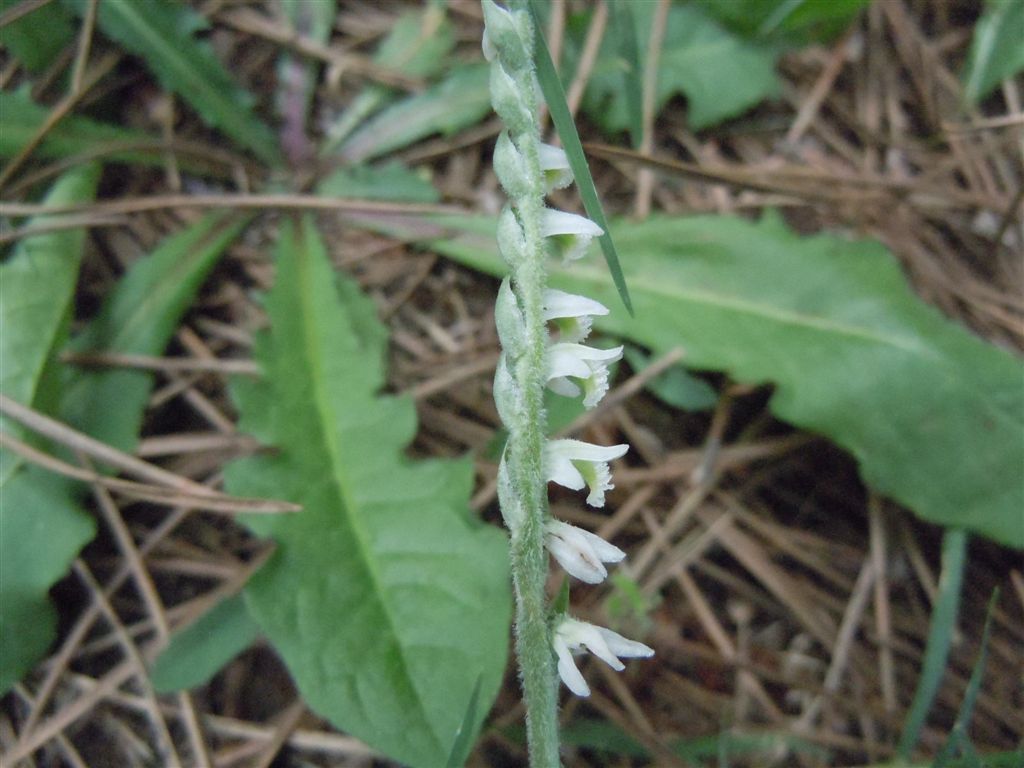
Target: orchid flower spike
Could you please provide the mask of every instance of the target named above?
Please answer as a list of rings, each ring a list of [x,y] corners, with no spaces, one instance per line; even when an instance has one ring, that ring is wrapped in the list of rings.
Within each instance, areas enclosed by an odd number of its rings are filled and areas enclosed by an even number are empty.
[[[554,323],[559,333],[559,340],[565,342],[581,342],[588,337],[592,326],[593,317],[608,315],[609,311],[607,307],[589,298],[554,289],[546,289],[543,294],[543,320]]]
[[[621,671],[625,668],[619,658],[647,658],[654,655],[654,650],[642,643],[628,639],[611,630],[565,616],[555,630],[552,643],[558,659],[557,667],[561,679],[576,696],[586,697],[590,695],[590,690],[573,659],[573,652],[585,649],[602,660],[616,671]]]
[[[551,209],[544,209],[541,225],[541,236],[551,238],[562,257],[564,262],[574,261],[583,257],[592,238],[604,234],[604,230],[591,220],[577,214]]]
[[[569,343],[555,343],[548,348],[548,387],[558,394],[569,397],[574,397],[580,394],[580,387],[569,378],[580,380],[584,393],[584,406],[589,409],[594,407],[608,391],[609,365],[622,358],[623,346],[606,350],[589,347],[581,344]]]
[[[587,503],[595,507],[603,507],[605,502],[605,491],[613,488],[608,462],[625,454],[630,446],[626,444],[611,446],[600,446],[572,439],[549,440],[545,448],[545,467],[548,480],[573,490],[581,490],[586,486],[590,488]]]
[[[625,552],[593,533],[558,520],[551,519],[545,526],[545,545],[566,572],[588,584],[596,584],[602,582],[607,576],[607,571],[603,563],[617,563],[625,558]]]

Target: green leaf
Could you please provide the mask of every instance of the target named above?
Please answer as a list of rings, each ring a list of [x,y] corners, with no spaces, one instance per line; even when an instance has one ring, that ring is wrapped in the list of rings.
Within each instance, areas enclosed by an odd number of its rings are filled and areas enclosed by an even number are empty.
[[[444,3],[433,1],[421,9],[407,11],[400,16],[382,43],[373,59],[377,65],[405,73],[408,77],[422,78],[433,77],[445,69],[455,44],[455,28],[446,15]]]
[[[376,166],[356,166],[340,169],[323,180],[318,186],[318,194],[332,197],[427,203],[439,202],[439,193],[422,173],[410,169],[398,160],[392,160]]]
[[[656,103],[658,111],[676,94],[685,94],[688,103],[687,122],[695,130],[709,127],[739,115],[765,99],[781,94],[781,86],[774,69],[775,59],[781,48],[745,40],[727,31],[697,5],[676,5],[670,7],[659,64]],[[609,133],[617,133],[631,128],[630,100],[621,87],[624,63],[619,53],[621,47],[620,34],[611,28],[606,36],[583,102],[584,110]],[[655,3],[634,3],[632,9],[636,25],[636,38],[643,47],[649,38]],[[576,39],[575,48],[579,49],[582,40]]]
[[[829,236],[797,237],[774,215],[755,223],[723,217],[668,218],[615,225],[620,246],[631,255],[625,270],[638,308],[635,320],[616,312],[596,320],[597,327],[663,354],[682,345],[689,368],[724,370],[740,382],[776,384],[771,406],[779,418],[827,436],[857,457],[865,481],[933,523],[967,528],[1013,547],[1024,547],[1020,510],[1024,508],[1024,440],[1024,393],[1021,360],[1000,348],[984,343],[914,296],[889,251],[874,241],[849,241]],[[463,234],[431,241],[433,247],[467,265],[498,275],[506,269],[495,251],[493,219],[439,216],[433,222]],[[550,268],[552,285],[608,303],[615,293],[605,270],[586,262]]]
[[[75,501],[68,484],[60,478],[26,464],[7,449],[0,449],[0,693],[4,692],[38,661],[54,638],[56,615],[46,593],[61,578],[82,546],[94,535],[94,523]],[[61,230],[20,240],[11,257],[0,266],[0,392],[19,402],[49,412],[55,398],[53,369],[56,354],[66,334],[85,236],[85,230]],[[70,172],[57,181],[45,201],[49,206],[85,202],[93,198],[99,177],[98,168],[90,165]],[[19,425],[0,419],[3,430],[15,437],[27,439]],[[30,225],[44,225],[48,219],[39,216]]]
[[[868,4],[869,0],[731,0],[725,3],[719,0],[700,0],[700,7],[723,24],[745,37],[752,38],[757,37],[785,40],[792,43],[804,45],[816,42],[828,42],[842,33]]]
[[[1002,80],[1011,78],[1024,69],[1024,4],[1018,0],[988,0],[985,11],[975,28],[967,63],[962,76],[965,99],[970,103],[975,104],[992,92]]]
[[[603,230],[599,240],[608,267],[622,301],[629,313],[633,314],[632,303],[609,229],[572,116],[569,110],[564,92],[542,34],[535,1],[531,0],[529,7],[532,13],[535,32],[535,60],[540,87],[572,170],[587,216]]]
[[[405,12],[397,20],[375,54],[374,61],[377,65],[416,78],[432,78],[450,65],[450,56],[455,44],[454,27],[448,18],[443,3],[430,2],[425,8]],[[356,127],[384,105],[397,97],[399,90],[384,85],[372,84],[363,89],[346,107],[337,120],[329,129],[321,154],[328,155],[337,151]]]
[[[151,355],[162,354],[186,309],[190,306],[199,288],[227,246],[234,241],[249,219],[224,212],[215,212],[206,216],[184,230],[167,238],[147,257],[137,261],[111,293],[100,313],[70,344],[71,351]],[[75,367],[69,372],[62,412],[63,418],[77,429],[122,450],[133,451],[153,381],[153,375],[146,371],[123,368],[89,369]]]
[[[36,467],[22,465],[0,488],[0,657],[0,694],[4,693],[42,658],[56,636],[56,612],[48,597],[48,590],[64,575],[82,547],[95,536],[95,521],[80,508],[72,484]]]
[[[646,388],[666,404],[687,411],[700,411],[713,408],[718,400],[718,394],[708,383],[688,372],[684,366],[678,364],[672,366],[647,383]],[[640,349],[632,345],[626,345],[623,356],[637,374],[654,362]]]
[[[3,331],[0,335],[0,391],[22,404],[36,405],[45,370],[65,337],[77,280],[85,237],[85,229],[64,229],[21,239],[10,257],[0,265],[0,319]],[[45,205],[65,205],[90,201],[94,197],[99,177],[98,166],[86,166],[64,174],[54,185],[44,201]],[[28,227],[45,226],[51,217],[39,216],[30,221]]]
[[[499,689],[506,658],[510,608],[506,543],[501,532],[470,519],[467,508],[474,474],[470,460],[410,461],[403,452],[416,430],[415,408],[408,398],[381,395],[386,330],[376,318],[374,307],[349,278],[333,275],[323,244],[309,217],[298,227],[286,222],[279,239],[275,285],[265,300],[271,329],[257,338],[256,357],[266,373],[261,381],[238,381],[233,390],[241,415],[240,426],[277,450],[231,464],[226,477],[230,492],[285,497],[304,506],[300,514],[247,520],[254,532],[277,540],[275,555],[252,579],[246,593],[251,613],[282,656],[309,706],[339,726],[400,762],[427,768],[444,765],[478,676],[483,676],[480,720]]]
[[[252,96],[238,86],[206,44],[197,39],[196,32],[206,27],[206,20],[176,0],[131,0],[99,3],[98,25],[104,33],[130,51],[143,58],[165,87],[173,91],[194,107],[203,120],[254,152],[265,162],[275,164],[279,158],[277,143],[271,131],[252,114]],[[84,14],[87,0],[66,0],[80,15]]]
[[[159,140],[142,132],[130,131],[117,126],[103,123],[86,118],[72,115],[65,118],[50,130],[36,152],[38,156],[48,158],[69,156],[95,149],[103,145],[125,142],[149,142],[156,145]],[[0,157],[10,158],[20,152],[47,118],[49,110],[33,102],[27,90],[23,89],[15,92],[0,92],[0,114],[2,118],[2,128],[0,132]],[[132,151],[112,153],[111,158],[119,161],[155,164],[164,162],[163,153]]]
[[[633,19],[633,4],[631,0],[615,0],[610,4],[612,23],[612,27],[616,32],[618,39],[618,55],[622,65],[622,88],[628,104],[627,113],[631,120],[628,128],[634,149],[639,150],[643,139],[643,66],[640,56],[636,34],[637,26]]]
[[[37,73],[53,63],[62,50],[74,40],[74,31],[71,18],[65,9],[58,4],[52,2],[38,8],[8,25],[0,28],[0,44],[8,48],[15,57],[21,61],[30,72]],[[19,0],[0,0],[0,12],[6,12],[20,4]],[[0,110],[0,114],[4,114],[4,131],[9,113]]]
[[[259,627],[249,614],[242,596],[238,594],[219,603],[194,623],[172,637],[169,644],[158,657],[151,670],[150,679],[155,689],[161,693],[178,691],[204,684],[228,662],[251,645],[259,635]]]
[[[489,67],[485,63],[457,66],[446,79],[419,94],[407,96],[381,111],[350,136],[341,153],[348,162],[357,163],[372,159],[412,144],[428,136],[439,133],[447,136],[479,121],[491,111],[489,84]]]

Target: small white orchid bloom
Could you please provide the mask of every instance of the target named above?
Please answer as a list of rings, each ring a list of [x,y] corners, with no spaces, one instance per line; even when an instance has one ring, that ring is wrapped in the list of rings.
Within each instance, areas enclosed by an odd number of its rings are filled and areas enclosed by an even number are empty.
[[[604,234],[603,230],[591,220],[577,214],[551,209],[544,209],[541,225],[542,236],[552,238],[564,261],[569,262],[583,257],[592,238]]]
[[[654,650],[642,643],[630,640],[611,630],[574,619],[566,616],[561,621],[555,631],[552,643],[558,659],[557,667],[561,679],[576,696],[586,697],[590,695],[590,689],[573,661],[573,653],[584,648],[617,671],[625,669],[619,658],[647,658],[654,655]]]
[[[600,446],[572,439],[549,440],[545,447],[545,468],[548,480],[573,490],[580,490],[587,486],[590,490],[586,503],[596,507],[603,507],[605,502],[605,491],[613,488],[608,462],[625,454],[630,446],[626,444],[611,446]]]
[[[600,303],[586,297],[568,293],[555,289],[546,289],[542,295],[543,317],[546,322],[553,322],[558,329],[560,342],[580,342],[586,339],[590,333],[593,317],[608,315],[610,310]]]
[[[609,365],[622,358],[623,346],[605,350],[589,347],[581,344],[560,342],[550,346],[547,353],[548,371],[548,387],[553,391],[564,396],[573,397],[580,395],[580,387],[569,378],[580,380],[584,393],[584,406],[589,409],[594,407],[608,391]]]
[[[574,179],[566,153],[563,149],[555,146],[541,143],[539,147],[539,157],[540,167],[544,177],[545,187],[545,192],[549,194],[552,190],[565,188],[572,184]]]
[[[545,526],[545,544],[550,552],[567,573],[589,584],[598,584],[607,577],[607,571],[603,563],[617,563],[625,558],[625,552],[593,533],[558,520],[551,519]]]

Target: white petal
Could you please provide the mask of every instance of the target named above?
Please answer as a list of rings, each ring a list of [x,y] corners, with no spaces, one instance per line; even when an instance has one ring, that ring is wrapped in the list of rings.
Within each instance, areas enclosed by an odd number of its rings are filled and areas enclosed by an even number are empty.
[[[547,387],[557,394],[567,397],[577,397],[581,392],[580,388],[568,379],[563,377],[558,377],[548,380]]]
[[[592,372],[591,367],[587,362],[589,358],[580,352],[589,348],[578,344],[556,343],[549,348],[547,354],[547,376],[551,378],[571,376],[577,378],[589,378]]]
[[[569,574],[587,583],[594,584],[599,583],[607,577],[607,571],[602,562],[620,562],[625,556],[624,552],[593,533],[557,520],[550,520],[545,526],[547,534],[545,542],[550,552]]]
[[[611,563],[617,563],[622,561],[626,557],[626,553],[622,550],[594,533],[582,529],[576,528],[582,534],[601,561]]]
[[[588,298],[549,288],[543,295],[543,317],[546,322],[554,322],[558,329],[561,342],[577,342],[585,340],[590,332],[593,316],[609,315],[609,310],[601,304]]]
[[[609,467],[607,463],[599,462],[591,464],[593,473],[593,477],[584,477],[590,489],[590,492],[587,497],[587,503],[596,508],[602,508],[605,504],[605,492],[614,489],[614,485],[611,481],[611,476]]]
[[[607,570],[590,548],[575,546],[565,539],[550,533],[545,542],[548,549],[551,554],[568,574],[588,584],[597,584],[607,579]]]
[[[552,209],[545,209],[542,220],[542,235],[546,237],[561,235],[577,235],[589,238],[602,235],[603,229],[586,217],[573,213]]]
[[[553,454],[546,450],[545,459],[545,468],[548,480],[572,490],[581,490],[587,484],[582,475],[569,458],[563,455]]]
[[[548,445],[548,450],[561,455],[568,455],[572,460],[593,461],[601,461],[606,462],[622,457],[629,449],[628,443],[611,446],[602,446],[572,439],[551,440]]]
[[[548,387],[560,394],[565,394],[570,389],[564,385],[564,380],[569,377],[581,380],[585,392],[584,405],[588,409],[594,407],[608,391],[608,381],[609,377],[608,364],[621,358],[623,347],[605,350],[574,343],[559,342],[550,347],[547,354],[547,365]],[[568,395],[573,396],[579,393],[577,389]]]
[[[551,239],[564,262],[576,260],[584,256],[591,239],[596,236],[603,234],[603,230],[593,222],[585,217],[570,213],[546,208],[543,215],[542,224],[542,235]]]
[[[572,294],[555,289],[545,289],[543,296],[543,317],[547,321],[557,318],[577,317],[585,315],[600,316],[609,314],[608,308],[596,301],[583,296]]]
[[[602,660],[616,671],[621,671],[626,667],[612,652],[607,645],[597,626],[591,625],[587,625],[588,631],[581,641],[588,651]]]
[[[545,191],[550,192],[555,189],[561,189],[570,185],[573,181],[573,175],[565,152],[561,148],[546,144],[541,144],[539,150],[539,158],[540,166],[545,178]]]
[[[630,446],[623,444],[612,446],[599,446],[572,439],[549,440],[545,448],[545,467],[548,479],[573,490],[581,490],[585,484],[591,489],[586,501],[592,506],[603,507],[605,500],[605,491],[613,488],[607,462],[624,455]]]
[[[647,658],[656,654],[653,649],[640,642],[631,640],[611,630],[601,627],[596,627],[606,646],[615,656],[623,658]]]
[[[587,698],[590,694],[590,688],[576,666],[571,653],[565,642],[556,634],[552,641],[558,659],[557,668],[561,679],[574,695]]]
[[[654,650],[641,643],[627,639],[611,630],[564,616],[556,628],[552,642],[559,659],[559,672],[566,684],[576,692],[572,685],[586,685],[581,676],[570,683],[568,678],[571,674],[568,669],[563,671],[563,663],[571,667],[575,674],[579,675],[571,656],[571,652],[584,647],[591,653],[599,657],[618,672],[625,668],[618,657],[648,657],[654,654]]]

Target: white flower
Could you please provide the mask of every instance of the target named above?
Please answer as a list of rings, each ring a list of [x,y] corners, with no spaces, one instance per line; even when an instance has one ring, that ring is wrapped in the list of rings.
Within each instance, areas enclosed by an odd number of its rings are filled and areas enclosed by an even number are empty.
[[[603,234],[603,230],[591,220],[577,214],[551,209],[545,209],[541,224],[542,236],[552,238],[565,262],[576,260],[584,256],[587,248],[592,238]]]
[[[551,519],[546,525],[545,545],[566,572],[588,584],[598,584],[607,577],[607,571],[603,563],[617,563],[625,558],[625,552],[593,533],[558,520]]]
[[[580,380],[585,395],[583,402],[586,408],[593,408],[601,399],[608,390],[608,365],[622,358],[623,346],[606,350],[598,349],[575,343],[557,343],[550,346],[547,353],[548,379],[548,387],[558,394],[569,397],[574,397],[580,394],[580,387],[569,379],[572,378]]]
[[[573,176],[567,156],[563,149],[552,145],[541,143],[539,147],[539,159],[541,170],[544,176],[545,188],[546,193],[567,187],[573,182]]]
[[[610,311],[603,304],[588,298],[554,289],[546,289],[542,295],[543,317],[546,322],[554,322],[559,331],[559,340],[567,342],[580,342],[586,339],[590,332],[593,317],[608,315]]]
[[[555,631],[553,638],[553,646],[558,658],[558,671],[562,680],[571,691],[578,696],[585,697],[590,696],[590,690],[573,659],[573,652],[584,648],[599,658],[618,672],[625,668],[619,658],[647,658],[654,655],[654,650],[642,643],[630,640],[608,629],[577,620],[566,616],[561,621]]]
[[[625,454],[630,446],[623,444],[605,447],[571,439],[549,440],[545,447],[545,469],[548,480],[573,490],[579,490],[587,486],[591,489],[586,502],[595,507],[603,507],[605,502],[605,491],[613,488],[608,462]]]

